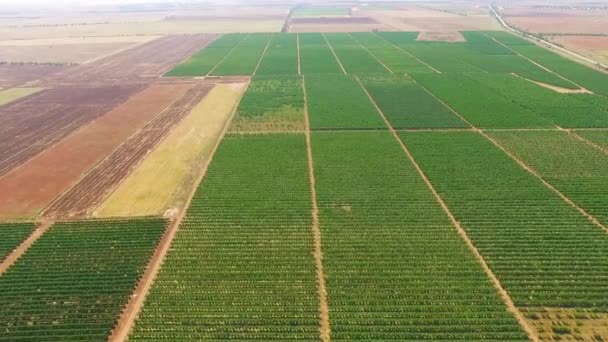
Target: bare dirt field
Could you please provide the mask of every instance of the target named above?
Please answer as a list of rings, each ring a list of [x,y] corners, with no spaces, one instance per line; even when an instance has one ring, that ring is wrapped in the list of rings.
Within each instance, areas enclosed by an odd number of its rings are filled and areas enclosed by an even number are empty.
[[[143,85],[80,86],[65,86],[42,91],[34,95],[0,108],[0,176],[4,174],[41,152],[60,139],[110,110],[134,94],[143,89]]]
[[[118,107],[78,130],[61,141],[0,178],[0,219],[10,219],[31,218],[78,179],[82,174],[107,155],[157,114],[161,112],[177,98],[183,95],[190,85],[153,85],[133,97]]]
[[[189,114],[192,109],[213,87],[209,85],[196,85],[187,91],[184,96],[174,102],[166,109],[146,124],[143,128],[133,135],[93,168],[72,187],[51,204],[44,214],[47,217],[79,217],[88,215],[93,208],[98,206],[169,132],[175,126]]]
[[[37,80],[59,72],[67,70],[70,66],[49,64],[18,64],[0,63],[0,87],[9,87],[21,85],[28,82]],[[2,47],[0,47],[0,55],[2,52]]]
[[[545,37],[550,41],[571,50],[577,51],[583,55],[608,65],[608,35],[606,36],[551,36]]]
[[[608,34],[608,8],[589,9],[565,8],[544,8],[515,6],[517,7],[507,7],[499,10],[507,22],[516,28],[530,33],[551,35],[552,34]]]
[[[214,35],[197,34],[199,35],[173,35],[160,38],[119,53],[103,58],[91,63],[73,68],[48,80],[52,82],[115,82],[141,79],[161,76],[164,72],[193,54],[214,40],[218,36]]]

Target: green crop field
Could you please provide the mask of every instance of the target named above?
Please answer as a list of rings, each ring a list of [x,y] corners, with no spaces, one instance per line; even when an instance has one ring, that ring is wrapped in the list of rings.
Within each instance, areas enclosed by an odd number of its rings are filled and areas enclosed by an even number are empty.
[[[0,223],[0,262],[4,260],[5,257],[32,233],[35,228],[35,225],[30,223]]]
[[[106,339],[134,288],[165,229],[166,223],[163,219],[144,219],[140,220],[67,222],[54,224],[0,279],[0,320],[2,324],[0,339],[8,341],[31,340],[47,340],[51,341],[78,340],[100,341]]]
[[[185,43],[148,58],[153,41],[77,66],[1,64],[0,87],[11,89],[42,87],[46,90],[0,106],[0,159],[11,168],[0,177],[0,200],[46,196],[51,206],[72,182],[90,173],[87,166],[76,172],[70,168],[84,160],[93,167],[117,146],[131,145],[130,132],[121,142],[107,135],[74,141],[72,123],[57,132],[57,122],[43,125],[27,120],[56,115],[57,110],[73,116],[75,124],[122,128],[121,123],[176,114],[158,125],[176,125],[203,139],[214,138],[204,159],[178,168],[186,180],[164,190],[181,196],[151,217],[114,217],[110,220],[94,219],[100,210],[92,204],[86,211],[45,212],[24,222],[0,222],[0,341],[527,341],[608,341],[608,75],[505,31],[421,32],[320,32],[365,27],[370,17],[388,29],[423,24],[416,15],[437,9],[404,3],[377,6],[364,3],[324,6],[319,3],[284,7],[272,3],[242,6],[202,13],[184,5],[162,19],[162,25],[179,25],[184,31],[160,38],[161,49],[169,49],[173,38]],[[195,114],[212,121],[216,108],[188,107],[191,86],[238,90],[238,102],[225,103],[222,125],[202,125],[189,119]],[[160,144],[138,152],[122,176],[134,178],[167,141],[160,129],[144,126]],[[87,114],[108,94],[121,82],[134,86],[134,95],[124,104]],[[473,11],[447,10],[423,23],[440,27],[444,20],[475,23],[487,9],[484,5]],[[38,143],[39,136],[51,146],[27,160],[21,160],[14,141]],[[244,22],[227,34],[194,33],[213,16],[213,22]],[[249,22],[284,19],[282,32],[242,32]],[[6,69],[52,70],[20,83]],[[101,200],[115,195],[115,187],[86,189]],[[153,186],[163,186],[175,174],[156,172]],[[134,205],[155,199],[151,196],[133,196]],[[174,148],[175,160],[183,159],[184,149]],[[156,162],[174,167],[170,159],[160,158]],[[99,177],[118,177],[114,169]],[[172,141],[184,140],[171,130]],[[318,32],[297,32],[302,26]]]

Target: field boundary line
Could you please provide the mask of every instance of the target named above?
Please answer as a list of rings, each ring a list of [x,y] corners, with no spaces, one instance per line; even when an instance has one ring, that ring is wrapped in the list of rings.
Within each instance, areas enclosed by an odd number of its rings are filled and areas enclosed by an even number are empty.
[[[23,241],[9,254],[6,257],[0,264],[0,276],[7,272],[29,249],[45,232],[47,232],[54,223],[53,221],[42,220],[40,223],[28,237]]]
[[[316,191],[316,184],[314,172],[314,161],[312,152],[312,148],[310,124],[308,111],[306,87],[304,77],[302,77],[302,85],[304,96],[305,130],[306,144],[310,187],[311,191],[312,210],[311,214],[312,218],[313,251],[315,262],[317,291],[319,303],[319,312],[320,324],[319,329],[321,341],[328,342],[331,340],[331,328],[330,324],[328,299],[323,262],[324,258],[322,248],[321,233],[319,221],[319,212]]]
[[[226,122],[218,139],[207,161],[198,176],[183,208],[175,220],[171,222],[148,264],[142,277],[134,290],[131,294],[130,299],[124,307],[115,327],[109,336],[108,341],[125,341],[132,329],[147,296],[159,272],[163,262],[172,244],[174,238],[180,227],[182,222],[185,217],[192,200],[200,184],[203,180],[212,161],[214,156],[229,128],[236,113],[237,108],[251,81],[248,81],[242,92],[232,108],[232,113]]]
[[[553,74],[564,80],[569,82],[574,85],[578,87],[582,90],[589,93],[594,93],[579,84],[550,69],[539,63],[538,63],[531,59],[514,50],[510,47],[494,38],[484,33],[481,33],[485,36],[491,39],[497,43],[498,44],[506,48],[514,53],[519,56],[525,59],[531,63],[539,67],[544,70]]]
[[[261,55],[251,76],[252,77],[254,77],[258,70],[264,58],[272,40],[274,37],[274,32],[270,37]]]
[[[482,130],[478,130],[478,132],[518,164],[520,167],[540,180],[544,185],[555,193],[563,200],[578,211],[596,226],[601,229],[606,233],[608,233],[608,227],[604,226],[600,221],[574,202],[559,190],[547,181],[535,170],[529,166],[509,151],[498,142],[487,134]]]
[[[155,115],[145,122],[143,126],[136,130],[107,154],[101,158],[79,176],[76,180],[60,193],[51,201],[41,209],[37,216],[44,216],[47,214],[47,210],[75,187],[93,171],[107,159],[111,157],[121,146],[144,130],[144,129],[148,123],[155,119],[168,109],[176,102],[182,98],[188,92],[198,84],[194,83],[184,91],[184,93],[177,97]],[[146,158],[146,154],[142,159],[138,165]],[[113,193],[110,192],[104,196],[109,196]],[[102,204],[104,200],[97,204],[98,206]],[[125,177],[119,184],[127,178]],[[131,171],[135,170],[136,166]]]
[[[213,68],[209,70],[209,72],[204,76],[206,77],[210,76],[215,70],[216,69],[227,59],[238,46],[240,46],[243,41],[249,37],[250,33],[247,33],[243,38],[228,51],[228,53],[221,58]]]
[[[488,278],[489,278],[498,294],[501,298],[509,312],[515,317],[519,324],[524,330],[530,339],[535,342],[539,342],[539,337],[533,328],[531,328],[523,315],[515,305],[508,293],[504,288],[487,263],[484,258],[473,243],[460,223],[451,212],[449,208],[434,187],[409,150],[402,141],[397,133],[392,127],[390,123],[382,111],[375,102],[367,90],[363,86],[361,82],[359,81],[370,100],[374,105],[376,109],[387,125],[393,136],[397,141],[401,148],[415,168],[417,172],[433,195],[438,203],[450,220],[459,235],[469,249]]]
[[[441,71],[435,68],[414,55],[395,44],[394,43],[387,40],[376,33],[374,33],[377,37],[381,39],[391,45],[395,48],[409,56],[429,68],[433,71],[437,73],[441,73]]]
[[[298,75],[301,75],[301,59],[300,44],[300,40],[299,33],[300,32],[296,33],[297,52],[298,73]]]
[[[346,76],[347,74],[347,72],[341,62],[335,51],[326,36],[325,33],[321,33],[327,45],[331,51],[340,67],[342,71]]]
[[[350,38],[360,46],[371,56],[388,71],[390,72],[388,73],[394,74],[394,72],[385,64],[375,55],[365,46],[359,41],[355,38],[353,37],[351,33],[347,33]]]

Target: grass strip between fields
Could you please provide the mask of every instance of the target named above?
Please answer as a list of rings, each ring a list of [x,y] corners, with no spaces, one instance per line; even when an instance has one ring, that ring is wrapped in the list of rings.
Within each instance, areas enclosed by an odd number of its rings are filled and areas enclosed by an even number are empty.
[[[0,90],[0,106],[10,103],[19,99],[35,93],[43,89],[41,88],[10,88],[8,89]]]

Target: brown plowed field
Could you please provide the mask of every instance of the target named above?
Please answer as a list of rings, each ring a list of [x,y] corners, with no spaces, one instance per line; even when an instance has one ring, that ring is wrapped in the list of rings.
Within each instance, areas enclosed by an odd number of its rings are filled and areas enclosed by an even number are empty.
[[[7,219],[32,217],[64,191],[97,162],[109,154],[126,139],[143,126],[152,118],[161,112],[175,100],[184,94],[191,85],[184,84],[180,85],[153,85],[130,99],[128,101],[72,134],[11,172],[0,178],[0,219]]]
[[[37,80],[70,68],[71,67],[66,65],[36,64],[0,64],[0,87],[10,87]]]
[[[114,85],[112,86],[86,87],[81,86],[59,87],[55,89],[46,90],[25,99],[0,108],[0,176],[1,176],[43,151],[55,142],[112,109],[143,88],[143,85]]]
[[[172,67],[182,61],[213,41],[218,35],[206,34],[198,34],[194,35],[173,35],[160,38],[127,50],[69,70],[57,75],[46,81],[53,82],[66,82],[70,83],[87,82],[106,82],[131,81],[160,76]]]
[[[197,85],[187,91],[183,97],[176,101],[164,111],[149,122],[139,131],[122,144],[111,154],[98,164],[73,187],[67,191],[45,211],[44,215],[48,217],[77,217],[86,216],[89,211],[101,203],[109,194],[170,131],[177,124],[188,115],[191,110],[209,91],[213,87],[210,85]]]

